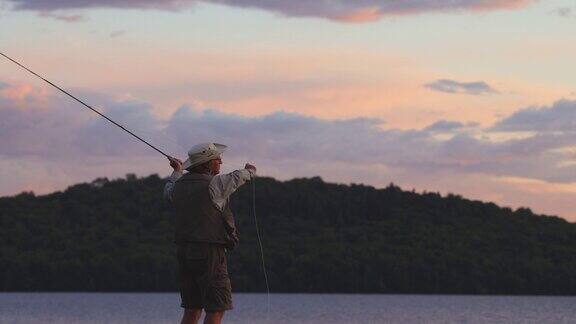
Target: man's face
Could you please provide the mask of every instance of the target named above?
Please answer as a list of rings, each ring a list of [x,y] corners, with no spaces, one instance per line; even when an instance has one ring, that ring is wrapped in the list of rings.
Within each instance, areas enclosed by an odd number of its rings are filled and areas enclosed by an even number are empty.
[[[211,160],[210,160],[208,165],[210,172],[212,175],[216,175],[220,173],[220,165],[222,164],[222,160],[221,157],[218,157],[218,158]]]

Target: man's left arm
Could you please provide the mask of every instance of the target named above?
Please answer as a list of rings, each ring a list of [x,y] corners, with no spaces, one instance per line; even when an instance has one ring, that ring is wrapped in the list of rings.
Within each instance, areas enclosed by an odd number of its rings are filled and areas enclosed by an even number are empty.
[[[256,169],[254,166],[247,164],[245,169],[239,169],[227,174],[217,175],[213,177],[209,185],[209,189],[212,200],[219,210],[222,210],[227,201],[230,196],[234,192],[247,181],[252,180],[256,173]]]

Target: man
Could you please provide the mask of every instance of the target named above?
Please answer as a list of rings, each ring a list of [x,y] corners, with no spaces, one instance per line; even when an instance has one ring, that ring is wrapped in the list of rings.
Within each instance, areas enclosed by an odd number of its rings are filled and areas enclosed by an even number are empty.
[[[206,313],[204,324],[220,324],[226,310],[232,309],[231,286],[227,268],[226,251],[235,247],[238,242],[238,235],[228,201],[230,195],[246,182],[255,176],[256,167],[247,163],[243,169],[220,175],[221,156],[227,147],[217,143],[204,143],[193,146],[188,153],[188,159],[183,163],[175,158],[169,158],[170,165],[174,170],[165,186],[164,195],[175,207],[175,239],[179,266],[180,292],[184,313],[181,323],[197,323],[204,309]],[[189,171],[183,175],[183,170]]]

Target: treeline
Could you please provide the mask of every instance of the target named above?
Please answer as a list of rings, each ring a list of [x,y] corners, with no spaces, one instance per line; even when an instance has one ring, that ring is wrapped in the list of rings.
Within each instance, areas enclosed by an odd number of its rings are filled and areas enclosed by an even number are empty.
[[[326,183],[319,178],[302,179],[280,182],[270,178],[258,178],[256,182],[256,204],[272,292],[519,294],[576,294],[576,225],[556,217],[534,215],[529,209],[523,208],[514,211],[494,204],[468,200],[458,196],[404,191],[393,185],[380,189],[362,185],[342,185]],[[0,291],[173,291],[177,289],[177,272],[173,239],[173,214],[170,205],[162,200],[164,181],[155,174],[141,179],[129,174],[125,179],[109,180],[102,178],[89,183],[75,185],[62,192],[39,196],[29,193],[0,198]],[[264,291],[264,283],[256,237],[252,207],[252,188],[248,183],[231,200],[240,232],[241,244],[228,255],[234,290],[247,292]]]

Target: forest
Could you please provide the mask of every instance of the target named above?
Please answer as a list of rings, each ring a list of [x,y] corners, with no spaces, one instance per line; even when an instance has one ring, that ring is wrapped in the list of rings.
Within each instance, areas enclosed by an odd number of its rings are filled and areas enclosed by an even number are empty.
[[[317,177],[283,181],[262,177],[255,180],[256,210],[262,238],[271,291],[309,293],[411,293],[434,294],[576,294],[576,225],[558,217],[534,214],[529,208],[509,209],[489,202],[473,201],[454,194],[407,191],[393,184],[381,189],[359,184],[348,185],[328,183]],[[161,198],[165,180],[156,175],[141,177],[129,174],[124,178],[111,180],[99,178],[89,183],[76,184],[62,191],[36,196],[32,191],[0,199],[0,291],[177,291],[177,267],[173,237],[173,211],[171,205]],[[252,205],[253,186],[249,182],[234,194],[231,202],[240,234],[240,245],[228,254],[233,290],[237,292],[263,292],[265,288]]]

